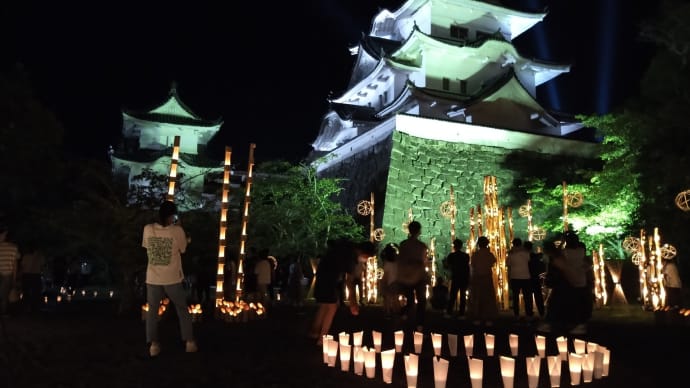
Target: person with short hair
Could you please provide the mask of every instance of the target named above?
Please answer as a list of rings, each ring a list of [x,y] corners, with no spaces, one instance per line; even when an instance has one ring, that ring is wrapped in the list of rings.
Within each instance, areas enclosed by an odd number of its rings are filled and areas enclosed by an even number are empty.
[[[417,331],[422,331],[425,319],[426,309],[426,287],[428,283],[427,271],[426,270],[428,263],[428,249],[426,244],[419,240],[421,233],[421,224],[417,221],[413,221],[408,224],[409,237],[399,244],[399,249],[397,274],[397,278],[401,294],[405,295],[407,301],[402,313],[405,318],[412,309],[416,301],[416,316],[415,321]]]
[[[515,319],[520,318],[520,292],[523,296],[524,311],[527,318],[532,320],[533,312],[532,285],[530,279],[529,263],[530,257],[529,253],[523,246],[521,238],[514,238],[512,242],[512,246],[506,258],[506,265],[508,269],[509,284],[512,298],[512,307]]]
[[[455,305],[459,295],[459,301],[458,314],[459,318],[464,318],[466,310],[467,295],[467,291],[470,275],[470,256],[462,250],[463,242],[459,239],[453,240],[453,250],[446,258],[443,264],[450,272],[450,291],[446,313],[446,317],[451,317],[455,309]]]
[[[148,260],[146,275],[146,297],[149,308],[146,317],[146,340],[150,344],[149,353],[152,358],[158,356],[161,350],[158,335],[158,323],[157,314],[161,301],[166,294],[175,307],[179,322],[182,340],[185,341],[185,351],[190,353],[198,350],[194,337],[192,319],[187,307],[187,295],[183,284],[184,278],[181,255],[186,252],[187,242],[187,237],[179,221],[175,222],[177,214],[177,206],[171,201],[165,201],[160,205],[158,222],[147,224],[143,231],[142,246],[146,249]]]

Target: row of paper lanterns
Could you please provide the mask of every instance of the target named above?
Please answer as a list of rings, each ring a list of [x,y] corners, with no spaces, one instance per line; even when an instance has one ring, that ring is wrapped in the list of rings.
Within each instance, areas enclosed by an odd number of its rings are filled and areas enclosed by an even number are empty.
[[[535,335],[537,355],[526,358],[526,364],[529,388],[537,388],[542,360],[546,358],[551,387],[560,387],[562,361],[567,362],[571,385],[579,385],[581,381],[585,383],[608,376],[610,361],[610,350],[604,346],[579,339],[573,339],[573,352],[568,352],[568,339],[562,336],[555,338],[559,355],[546,355],[546,336]],[[396,353],[402,353],[404,338],[404,331],[400,330],[394,333],[395,348],[382,350],[382,332],[372,331],[373,347],[362,346],[363,332],[348,333],[340,332],[337,339],[330,335],[324,335],[322,339],[323,363],[334,368],[339,355],[341,371],[349,372],[351,361],[354,365],[354,373],[358,375],[366,374],[368,378],[375,379],[377,362],[376,354],[380,353],[383,382],[391,384]],[[443,334],[431,333],[431,338],[434,351],[433,364],[435,388],[445,388],[449,365],[449,361],[441,357]],[[474,356],[474,334],[462,336],[467,359],[472,387],[478,388],[482,387],[483,371],[483,360]],[[414,352],[404,356],[404,362],[408,388],[414,388],[417,384],[419,356],[422,350],[424,335],[416,330],[413,334],[414,342]],[[504,388],[512,388],[515,374],[515,358],[518,354],[518,335],[509,334],[509,344],[512,357],[500,355],[499,360]],[[457,334],[446,334],[446,340],[451,357],[457,357]],[[484,333],[487,357],[494,356],[495,335]]]

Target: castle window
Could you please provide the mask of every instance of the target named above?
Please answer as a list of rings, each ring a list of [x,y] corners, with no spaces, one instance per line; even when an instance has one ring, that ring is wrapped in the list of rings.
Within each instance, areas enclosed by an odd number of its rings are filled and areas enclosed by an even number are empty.
[[[479,40],[484,39],[484,38],[492,36],[492,34],[486,32],[480,31],[476,31],[476,39]]]
[[[447,90],[446,91],[450,89],[450,79],[445,77],[442,80],[442,86],[443,90]]]
[[[451,25],[450,28],[450,36],[455,39],[462,40],[463,40],[467,39],[468,35],[468,29],[460,26],[455,25]]]

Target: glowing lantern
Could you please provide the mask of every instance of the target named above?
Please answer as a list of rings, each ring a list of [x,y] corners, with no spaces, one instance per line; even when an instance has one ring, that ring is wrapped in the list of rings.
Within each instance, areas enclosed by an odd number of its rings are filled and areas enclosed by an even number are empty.
[[[515,365],[515,359],[510,357],[500,356],[500,366],[503,384],[504,388],[513,388],[514,383]]]
[[[690,211],[690,189],[678,193],[675,199],[675,203],[678,208],[685,212]]]

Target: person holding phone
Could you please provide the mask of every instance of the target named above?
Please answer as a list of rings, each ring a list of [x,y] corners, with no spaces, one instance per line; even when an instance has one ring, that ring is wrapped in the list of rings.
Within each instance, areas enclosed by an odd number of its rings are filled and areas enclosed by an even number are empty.
[[[188,241],[184,231],[179,222],[176,205],[170,201],[165,201],[159,208],[159,222],[147,224],[143,231],[142,245],[147,251],[148,262],[146,274],[146,297],[149,308],[146,317],[146,338],[149,345],[149,353],[151,357],[157,357],[161,350],[158,335],[158,325],[157,312],[162,299],[166,294],[175,307],[179,322],[182,340],[185,341],[185,352],[194,352],[198,350],[193,331],[192,319],[187,307],[187,297],[183,284],[184,276],[182,267],[181,256],[185,252]],[[178,220],[177,225],[174,220]]]

